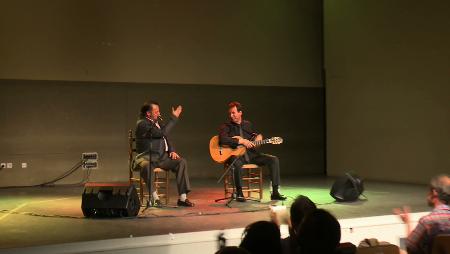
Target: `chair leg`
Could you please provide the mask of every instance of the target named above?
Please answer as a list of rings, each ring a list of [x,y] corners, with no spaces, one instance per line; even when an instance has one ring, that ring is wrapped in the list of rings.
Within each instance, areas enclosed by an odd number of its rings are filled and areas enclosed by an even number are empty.
[[[140,187],[139,194],[140,194],[139,196],[141,205],[145,204],[144,203],[144,187],[143,180],[140,176],[139,180],[140,178],[139,183],[139,189]]]
[[[263,179],[262,168],[260,167],[258,168],[259,172],[259,192],[260,200],[264,199],[263,198]]]
[[[158,181],[158,174],[157,172],[153,172],[154,177],[153,178],[153,183],[152,183],[154,187],[153,190],[153,191],[157,191],[156,192],[159,196],[159,186],[156,182]],[[152,195],[151,193],[150,195]]]
[[[251,169],[247,169],[247,188],[249,191],[247,193],[247,197],[250,198],[251,196],[251,191],[250,191],[252,186],[251,185]]]
[[[165,176],[166,180],[166,187],[165,185],[166,191],[166,198],[165,196],[166,201],[166,205],[170,204],[169,203],[169,178],[170,174],[169,176],[169,171],[165,171],[166,177]]]
[[[224,185],[224,198],[227,198],[228,192],[229,180],[229,176],[228,174],[224,177],[223,181]]]

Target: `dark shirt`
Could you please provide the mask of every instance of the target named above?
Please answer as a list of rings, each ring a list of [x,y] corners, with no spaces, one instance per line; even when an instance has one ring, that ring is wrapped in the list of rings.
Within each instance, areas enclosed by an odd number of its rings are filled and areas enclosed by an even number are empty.
[[[290,236],[289,237],[282,239],[281,240],[282,254],[292,254],[299,253],[299,247],[296,239]]]
[[[249,140],[253,140],[259,133],[255,131],[251,122],[243,119],[240,125],[235,123],[231,121],[225,123],[220,126],[219,131],[219,145],[224,146],[229,146],[235,149],[239,144],[238,139],[231,137],[236,136],[241,136],[240,128],[242,128],[242,137]],[[254,150],[255,149],[249,149]]]
[[[137,121],[135,135],[136,133],[136,150],[138,154],[149,151],[150,146],[151,148],[151,154],[157,154],[162,156],[166,150],[164,138],[166,140],[168,147],[168,152],[174,152],[175,150],[168,136],[169,133],[178,120],[179,119],[175,117],[171,117],[171,118],[166,125],[162,122],[158,122],[161,128],[158,128],[154,122],[146,118],[142,118]],[[150,145],[150,138],[151,140],[151,146]]]

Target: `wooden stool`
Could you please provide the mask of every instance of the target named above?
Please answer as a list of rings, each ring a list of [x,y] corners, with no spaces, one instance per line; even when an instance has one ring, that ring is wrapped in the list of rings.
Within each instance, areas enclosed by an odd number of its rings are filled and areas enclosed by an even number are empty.
[[[138,194],[141,206],[146,206],[144,198],[150,199],[150,195],[147,188],[144,179],[140,175],[140,170],[135,170],[133,167],[133,159],[136,157],[135,138],[131,129],[128,133],[129,145],[129,154],[128,158],[129,170],[129,180],[130,184],[134,184]],[[170,177],[169,172],[160,168],[153,168],[153,178],[154,190],[157,191],[159,197],[165,199],[165,205],[168,205],[169,201],[169,181]],[[160,190],[164,190],[165,191],[160,193]]]
[[[262,167],[255,164],[244,164],[242,167],[243,171],[242,180],[243,184],[242,189],[245,197],[245,192],[247,197],[247,198],[251,198],[253,193],[259,194],[259,200],[263,200],[263,182]],[[225,198],[231,197],[233,190],[233,178],[231,174],[232,172],[231,170],[224,179],[224,186]],[[228,164],[224,164],[224,168],[227,170]]]
[[[169,202],[169,171],[161,169],[162,168],[154,168],[153,171],[154,174],[153,179],[154,188],[157,192],[160,199],[164,198],[165,200],[165,205],[167,206]],[[164,192],[160,191],[164,189]]]
[[[432,250],[432,254],[446,254],[450,253],[450,234],[439,234],[434,238],[433,243]]]

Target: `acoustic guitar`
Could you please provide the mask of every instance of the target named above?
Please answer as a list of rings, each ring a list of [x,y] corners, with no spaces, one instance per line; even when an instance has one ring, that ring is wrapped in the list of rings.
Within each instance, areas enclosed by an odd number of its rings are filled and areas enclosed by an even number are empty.
[[[246,146],[240,145],[235,148],[220,146],[219,143],[219,138],[217,135],[210,138],[209,149],[211,157],[214,161],[219,163],[223,163],[227,160],[232,156],[242,156],[246,150]],[[273,137],[257,141],[250,141],[257,146],[265,144],[281,144],[284,140],[280,137]],[[239,136],[235,136],[232,138],[242,138]]]

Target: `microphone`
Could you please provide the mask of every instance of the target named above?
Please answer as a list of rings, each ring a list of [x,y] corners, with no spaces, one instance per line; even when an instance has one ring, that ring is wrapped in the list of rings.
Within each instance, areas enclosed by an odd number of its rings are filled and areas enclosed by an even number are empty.
[[[158,115],[159,120],[162,121],[163,121],[163,119],[161,115]]]

